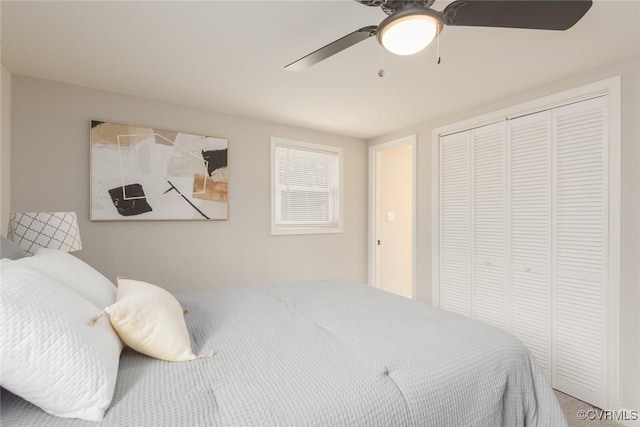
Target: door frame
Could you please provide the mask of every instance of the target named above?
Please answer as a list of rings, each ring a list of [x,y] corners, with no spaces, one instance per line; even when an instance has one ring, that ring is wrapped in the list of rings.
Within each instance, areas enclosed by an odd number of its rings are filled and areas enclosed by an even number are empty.
[[[379,169],[377,159],[379,153],[388,149],[404,146],[412,146],[412,193],[411,197],[412,203],[412,283],[411,298],[416,299],[416,258],[417,234],[417,134],[412,134],[407,136],[371,146],[369,148],[369,218],[368,247],[368,282],[371,286],[381,288],[376,281],[379,264],[376,245],[377,223],[377,213],[379,201]]]

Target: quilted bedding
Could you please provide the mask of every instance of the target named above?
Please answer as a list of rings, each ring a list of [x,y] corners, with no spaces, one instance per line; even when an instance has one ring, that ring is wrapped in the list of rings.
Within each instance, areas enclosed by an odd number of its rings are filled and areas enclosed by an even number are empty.
[[[185,316],[195,352],[216,351],[215,357],[180,363],[166,362],[148,358],[128,349],[123,352],[113,401],[102,424],[112,426],[267,426],[328,426],[351,425],[374,426],[567,426],[560,407],[543,374],[524,345],[510,334],[481,323],[363,285],[337,281],[312,281],[233,288],[179,294],[178,298],[191,312]],[[62,426],[97,425],[90,422],[53,417],[3,389],[0,413],[0,425]]]

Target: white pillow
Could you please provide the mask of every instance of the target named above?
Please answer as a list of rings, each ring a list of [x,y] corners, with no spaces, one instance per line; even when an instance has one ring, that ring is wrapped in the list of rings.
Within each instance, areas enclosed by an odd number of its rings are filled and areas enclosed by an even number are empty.
[[[124,343],[140,353],[159,359],[169,361],[186,361],[198,358],[192,351],[189,335],[184,318],[183,309],[173,295],[160,287],[144,282],[122,278],[118,278],[117,302],[104,310],[109,314],[112,325]],[[211,356],[207,354],[201,357]]]
[[[88,321],[99,309],[76,293],[48,277],[24,267],[17,261],[1,260],[0,265],[0,276],[2,280],[0,288],[0,361],[0,385],[10,391],[53,415],[99,422],[112,401],[122,344],[106,318],[91,327]]]
[[[21,264],[46,276],[50,277],[59,283],[71,289],[101,309],[114,303],[116,299],[116,289],[113,283],[95,269],[73,255],[58,250],[43,248],[39,248],[33,257],[23,258],[17,261]]]

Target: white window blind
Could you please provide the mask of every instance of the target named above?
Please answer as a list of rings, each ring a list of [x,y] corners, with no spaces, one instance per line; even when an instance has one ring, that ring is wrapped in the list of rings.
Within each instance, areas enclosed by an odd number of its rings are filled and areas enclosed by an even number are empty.
[[[341,172],[341,164],[342,150],[339,148],[272,138],[273,175],[272,180],[273,207],[272,234],[292,234],[334,232],[341,232]]]

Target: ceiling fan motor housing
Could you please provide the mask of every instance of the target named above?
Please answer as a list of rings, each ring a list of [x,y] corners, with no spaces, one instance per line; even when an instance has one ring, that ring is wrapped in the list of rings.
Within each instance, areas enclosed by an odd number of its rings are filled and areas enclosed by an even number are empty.
[[[432,6],[435,0],[355,0],[363,5],[380,7],[387,15],[391,15],[397,11],[405,7],[415,6],[416,7],[428,8]]]

